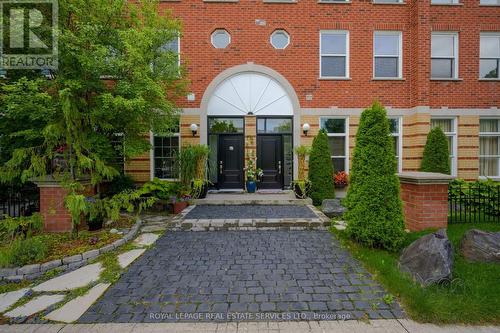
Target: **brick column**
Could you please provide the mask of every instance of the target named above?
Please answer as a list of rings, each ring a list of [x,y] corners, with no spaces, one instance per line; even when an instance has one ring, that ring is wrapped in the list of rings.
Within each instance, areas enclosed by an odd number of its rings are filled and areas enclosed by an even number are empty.
[[[447,175],[438,173],[416,172],[409,172],[399,174],[401,185],[401,196],[404,207],[404,216],[406,228],[412,231],[417,231],[432,228],[446,228],[448,219],[448,184],[454,177]]]
[[[68,192],[60,183],[50,176],[49,176],[32,180],[36,183],[40,190],[40,213],[44,222],[44,231],[51,232],[70,232],[72,228],[72,221],[71,216],[65,205],[64,200]],[[94,188],[86,183],[85,194],[89,196],[95,194]],[[86,224],[84,219],[82,219],[79,229],[85,227]]]
[[[257,157],[257,123],[256,116],[252,115],[246,115],[245,118],[245,135],[244,133],[245,139],[245,168],[247,165],[249,160],[253,160],[256,161]]]

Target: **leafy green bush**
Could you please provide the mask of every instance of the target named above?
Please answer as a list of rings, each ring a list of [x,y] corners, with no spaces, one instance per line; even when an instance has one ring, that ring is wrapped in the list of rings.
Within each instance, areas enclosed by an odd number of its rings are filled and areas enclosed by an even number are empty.
[[[450,161],[449,156],[448,141],[446,136],[442,129],[438,127],[435,127],[429,132],[424,150],[423,157],[420,170],[426,172],[435,172],[439,173],[450,174]]]
[[[309,179],[311,183],[311,190],[310,195],[314,205],[321,205],[323,200],[335,198],[334,184],[332,176],[333,174],[333,165],[331,159],[330,151],[328,143],[328,137],[325,131],[321,130],[315,138],[314,138],[310,154],[309,163]]]
[[[42,239],[36,238],[29,238],[24,240],[18,239],[11,244],[10,248],[6,250],[8,252],[6,256],[10,265],[17,266],[22,266],[28,264],[34,263],[43,259],[44,259],[48,251],[47,245],[43,241]]]
[[[133,179],[130,175],[122,174],[114,178],[108,185],[108,189],[107,187],[106,195],[113,195],[117,194],[126,190],[131,190],[135,189],[135,184]]]
[[[373,247],[380,247],[392,250],[399,249],[404,239],[404,226],[402,210],[402,203],[400,197],[400,183],[396,174],[397,166],[393,144],[393,140],[390,135],[389,124],[385,110],[380,104],[376,103],[362,113],[356,139],[352,167],[350,175],[350,184],[345,202],[346,207],[348,210],[344,216],[347,222],[346,232],[350,237],[363,244]]]
[[[43,221],[41,215],[38,213],[36,213],[31,216],[27,217],[11,217],[7,216],[2,220],[0,220],[0,239],[8,239],[12,240],[19,236],[23,236],[23,238],[29,238],[33,234],[41,231],[43,227]]]
[[[181,188],[181,184],[178,182],[165,181],[155,178],[153,180],[144,184],[141,190],[151,193],[151,195],[161,200],[169,200],[172,196],[177,196]]]

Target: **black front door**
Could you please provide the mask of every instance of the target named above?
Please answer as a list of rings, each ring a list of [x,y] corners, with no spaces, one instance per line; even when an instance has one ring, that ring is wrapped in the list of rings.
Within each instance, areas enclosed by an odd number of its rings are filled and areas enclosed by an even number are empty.
[[[282,176],[283,164],[282,135],[259,135],[257,141],[257,166],[263,170],[263,176],[259,185],[259,188],[264,189],[281,189],[283,186],[283,174]]]
[[[244,156],[243,145],[244,140],[243,135],[219,135],[218,164],[218,187],[228,189],[244,189],[244,181],[243,160]]]

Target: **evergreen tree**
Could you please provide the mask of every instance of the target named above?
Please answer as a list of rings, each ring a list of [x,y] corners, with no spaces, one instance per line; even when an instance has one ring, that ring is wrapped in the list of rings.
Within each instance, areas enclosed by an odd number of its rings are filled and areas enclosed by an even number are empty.
[[[323,200],[335,198],[333,175],[333,168],[328,141],[328,137],[325,131],[322,129],[314,139],[313,142],[309,160],[309,179],[311,183],[311,190],[310,195],[314,205],[321,205]]]
[[[397,166],[389,124],[385,110],[379,103],[375,103],[362,113],[356,139],[356,143],[350,176],[350,184],[345,202],[348,211],[344,216],[347,222],[346,232],[350,237],[363,244],[368,246],[385,248],[391,250],[396,250],[401,246],[404,236],[404,225],[400,195],[400,183],[396,174]]]
[[[424,150],[423,157],[420,170],[426,172],[435,172],[439,173],[450,174],[450,161],[449,156],[448,141],[446,136],[442,129],[438,127],[435,127],[429,132]]]

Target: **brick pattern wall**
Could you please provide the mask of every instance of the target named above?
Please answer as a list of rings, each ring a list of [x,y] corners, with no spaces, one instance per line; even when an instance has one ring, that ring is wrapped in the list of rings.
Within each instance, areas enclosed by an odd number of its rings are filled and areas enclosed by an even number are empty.
[[[165,2],[161,4],[162,11],[171,10],[174,16],[183,19],[183,32],[181,40],[181,60],[188,70],[192,93],[202,97],[207,86],[221,71],[234,66],[252,62],[270,67],[281,73],[292,85],[297,93],[302,108],[345,107],[366,107],[376,99],[389,106],[398,107],[430,106],[435,107],[484,108],[500,105],[500,83],[479,81],[479,33],[483,31],[500,31],[500,7],[479,6],[479,0],[462,1],[462,6],[441,6],[431,5],[429,0],[409,0],[403,5],[374,4],[370,1],[355,0],[348,4],[320,4],[316,1],[299,1],[295,3],[265,3],[260,0],[242,0],[236,3],[212,3],[182,0],[177,2]],[[350,80],[319,80],[319,31],[341,29],[350,31]],[[373,32],[377,30],[397,30],[403,32],[403,80],[393,80],[385,81],[373,80]],[[430,36],[432,31],[459,31],[459,76],[462,81],[430,81]],[[291,36],[290,45],[284,50],[274,50],[268,39],[275,29],[285,29]],[[210,42],[211,32],[224,27],[231,35],[231,44],[225,49],[215,49]],[[182,107],[196,108],[200,106],[201,97],[194,101],[181,100]],[[257,19],[265,20],[265,26],[255,24]],[[306,99],[307,94],[312,95],[312,100]]]
[[[403,203],[406,228],[412,231],[418,231],[430,228],[446,228],[448,215],[448,184],[419,184],[401,183],[401,196]]]
[[[419,171],[428,132],[430,131],[430,114],[415,114],[413,115],[403,117],[403,171]]]
[[[458,154],[457,158],[458,164],[458,176],[467,180],[476,180],[479,176],[479,116],[475,115],[473,116],[462,116],[458,117],[458,129],[457,138]]]
[[[244,150],[245,156],[245,167],[247,166],[250,159],[256,161],[257,155],[257,125],[256,116],[250,116],[246,115],[245,118],[245,140],[244,144],[245,144]]]

